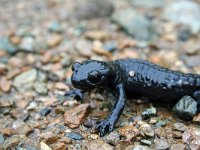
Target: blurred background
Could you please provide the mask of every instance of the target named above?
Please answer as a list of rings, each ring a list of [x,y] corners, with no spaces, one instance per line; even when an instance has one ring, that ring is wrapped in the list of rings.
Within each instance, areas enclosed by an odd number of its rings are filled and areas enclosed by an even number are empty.
[[[61,145],[65,148],[67,142],[56,140],[52,142],[52,134],[48,129],[52,122],[61,124],[67,121],[63,121],[63,114],[69,107],[77,105],[78,101],[67,102],[63,106],[55,95],[62,95],[66,91],[71,89],[71,64],[76,61],[80,62],[87,59],[94,59],[107,61],[130,57],[131,58],[141,58],[171,69],[200,74],[200,1],[198,0],[95,0],[0,0],[0,129],[0,144],[3,144],[4,149],[17,146],[24,137],[28,138],[29,144],[32,142],[32,148],[37,149],[38,145],[44,138],[47,142],[42,145],[47,146],[52,144],[55,149]],[[101,96],[92,94],[93,99],[105,99]],[[13,137],[19,141],[11,144]],[[22,148],[27,148],[27,144],[22,144]],[[94,108],[100,105],[97,100]],[[39,131],[32,130],[38,126]],[[140,105],[141,109],[147,105]],[[78,143],[71,143],[72,147]],[[83,143],[81,148],[87,147]],[[21,130],[13,131],[12,128]],[[50,114],[48,119],[45,117]],[[138,109],[137,113],[142,111]],[[107,145],[107,149],[111,148]],[[20,131],[23,129],[27,131]]]

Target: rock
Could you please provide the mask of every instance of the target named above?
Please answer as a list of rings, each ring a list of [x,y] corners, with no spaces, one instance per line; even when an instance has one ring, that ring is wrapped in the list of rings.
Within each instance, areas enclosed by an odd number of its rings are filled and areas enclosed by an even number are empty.
[[[40,111],[40,115],[43,116],[47,116],[51,111],[51,109],[49,108],[44,108]]]
[[[89,104],[82,104],[78,106],[65,112],[64,117],[65,122],[67,125],[68,126],[71,128],[75,128],[79,126],[84,120],[87,116],[89,114],[90,106]]]
[[[165,10],[164,11],[164,18],[175,23],[181,24],[189,27],[192,32],[193,33],[195,34],[199,32],[200,28],[200,8],[199,4],[193,1],[183,0],[181,1],[176,1],[167,6]]]
[[[158,128],[166,125],[169,121],[169,119],[165,119],[161,120],[159,119],[155,125],[156,128]]]
[[[194,116],[193,121],[195,123],[200,124],[200,112],[198,115]]]
[[[126,137],[127,140],[132,140],[132,139],[137,137],[140,133],[140,131],[132,125],[127,125],[119,129],[119,133],[122,134],[120,135]]]
[[[0,82],[0,89],[4,92],[9,92],[11,87],[11,81],[7,80],[6,77],[1,77]]]
[[[18,134],[22,134],[27,136],[34,130],[32,128],[27,125],[24,125],[20,126],[17,130]]]
[[[6,136],[13,136],[11,135],[16,134],[16,132],[13,128],[1,128],[0,131],[0,133]]]
[[[126,150],[153,150],[153,149],[147,146],[141,145],[138,145],[134,146],[130,146],[125,149]]]
[[[141,114],[141,116],[145,119],[147,119],[153,116],[156,116],[156,112],[157,114],[156,109],[155,107],[150,107],[152,108],[145,109]]]
[[[62,36],[58,35],[53,35],[49,37],[48,37],[47,41],[47,45],[49,48],[53,48],[57,46],[62,42],[63,38]]]
[[[98,134],[91,134],[90,138],[91,136],[91,139],[95,140],[99,138]]]
[[[22,72],[22,73],[15,77],[13,83],[16,88],[20,91],[32,89],[33,88],[33,84],[37,79],[37,71],[36,69],[32,69],[25,72]]]
[[[188,67],[196,67],[200,65],[199,58],[200,60],[200,55],[195,55],[193,56],[185,57],[184,60],[186,63]]]
[[[5,139],[3,135],[3,134],[0,133],[0,145],[4,143]]]
[[[31,101],[29,105],[28,105],[26,109],[29,111],[34,110],[38,107],[38,105],[35,101]]]
[[[182,138],[183,141],[188,144],[190,149],[195,150],[199,150],[200,148],[200,129],[198,128],[192,128],[188,130],[183,133]]]
[[[99,139],[97,140],[95,140],[89,143],[87,147],[88,149],[89,150],[115,150],[113,149],[115,148],[110,145],[104,142],[103,140]]]
[[[65,143],[61,142],[58,143],[57,143],[53,146],[53,150],[67,150],[67,145]]]
[[[82,56],[89,57],[92,55],[92,44],[88,41],[84,40],[81,40],[77,41],[77,42],[75,46],[76,46],[76,49]]]
[[[118,132],[110,132],[105,138],[106,142],[113,145],[117,145],[118,141],[119,143],[120,137],[120,136]]]
[[[46,86],[47,85],[41,82],[36,82],[34,85],[34,87],[35,91],[39,94],[46,95],[48,91]]]
[[[63,67],[68,67],[72,64],[73,60],[73,58],[72,57],[67,55],[67,57],[66,55],[63,59],[62,57],[61,63]]]
[[[103,46],[103,48],[109,52],[112,52],[117,49],[117,43],[113,41],[114,42],[108,42],[110,41],[106,42]]]
[[[110,34],[108,32],[101,30],[95,30],[93,31],[89,31],[85,32],[85,36],[87,39],[94,40],[98,40],[102,41],[106,40],[110,38]]]
[[[62,33],[63,31],[63,29],[60,23],[56,21],[51,22],[48,26],[48,30],[51,32],[58,33]]]
[[[108,57],[112,56],[112,54],[110,52],[103,48],[103,46],[101,42],[97,41],[96,40],[93,44],[92,50],[96,53],[100,55],[104,55]]]
[[[15,147],[21,142],[25,139],[25,135],[15,135],[11,137],[6,140],[3,145],[3,149],[11,149]]]
[[[40,146],[41,150],[52,150],[46,143],[42,142],[41,141]]]
[[[186,145],[182,144],[173,144],[170,148],[170,150],[185,150],[186,149]]]
[[[178,131],[174,131],[173,133],[173,137],[178,139],[182,137],[182,132]]]
[[[112,3],[111,3],[107,0],[100,0],[102,1],[96,0],[91,0],[93,1],[87,0],[83,0],[79,3],[78,3],[75,14],[75,16],[78,20],[89,19],[103,17],[109,16],[113,11],[114,7],[113,7]]]
[[[140,141],[142,143],[146,145],[151,146],[152,144],[152,142],[148,140],[144,139]]]
[[[182,131],[183,132],[187,130],[187,126],[185,124],[178,122],[174,124],[173,125],[173,129],[178,131]]]
[[[35,40],[33,36],[26,36],[24,37],[23,37],[21,42],[19,46],[19,49],[22,50],[29,52],[33,52],[35,49],[34,45],[35,47]]]
[[[7,37],[4,37],[0,38],[0,51],[5,51],[11,54],[15,53],[16,51],[17,53],[17,47],[12,44],[11,43]]]
[[[178,33],[177,38],[181,41],[186,41],[190,39],[192,35],[191,31],[188,29],[183,29],[182,31],[181,29]]]
[[[46,131],[48,132],[41,133],[40,136],[42,140],[45,140],[43,141],[47,144],[52,144],[57,142],[59,138],[57,134],[50,132]]]
[[[21,42],[21,37],[14,35],[13,34],[10,38],[10,42],[14,45],[19,45]]]
[[[69,89],[69,87],[65,84],[62,82],[57,82],[55,85],[55,87],[56,89],[68,91]]]
[[[134,5],[138,7],[151,8],[160,8],[164,6],[165,4],[165,0],[141,0],[143,1],[139,0],[130,0],[130,2]]]
[[[66,100],[63,104],[63,106],[71,106],[69,107],[74,106],[78,104],[78,101],[76,100]]]
[[[170,146],[166,139],[156,139],[154,143],[154,148],[157,150],[168,150]]]
[[[149,20],[144,16],[137,12],[132,9],[124,9],[126,10],[121,10],[114,13],[112,17],[112,20],[120,26],[130,35],[134,37],[139,40],[152,40],[156,38],[157,37],[157,33],[156,33],[154,25],[152,24],[150,20]]]
[[[83,140],[84,138],[81,134],[77,133],[69,132],[71,133],[68,133],[64,136],[66,136],[73,140]]]
[[[7,108],[15,106],[15,102],[14,101],[10,96],[4,95],[5,96],[1,96],[0,99],[0,108]]]
[[[154,137],[155,134],[153,129],[150,125],[146,124],[142,124],[144,125],[141,125],[139,129],[147,136],[150,137]]]
[[[17,119],[17,120],[13,122],[12,127],[14,129],[20,128],[21,127],[25,125],[25,122],[19,119]]]
[[[188,96],[185,96],[179,100],[177,104],[173,107],[172,111],[180,118],[184,120],[191,120],[193,118],[197,111],[197,103],[192,97]]]

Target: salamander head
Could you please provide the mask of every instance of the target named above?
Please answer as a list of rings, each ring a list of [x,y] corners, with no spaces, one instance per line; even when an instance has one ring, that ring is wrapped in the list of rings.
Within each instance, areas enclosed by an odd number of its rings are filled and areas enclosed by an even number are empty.
[[[111,76],[113,73],[113,71],[111,67],[108,63],[100,61],[94,60],[88,60],[81,63],[79,63],[77,62],[72,65],[72,70],[73,72],[71,80],[74,87],[77,88],[84,90],[87,90],[92,89],[98,87],[103,87],[107,86]]]

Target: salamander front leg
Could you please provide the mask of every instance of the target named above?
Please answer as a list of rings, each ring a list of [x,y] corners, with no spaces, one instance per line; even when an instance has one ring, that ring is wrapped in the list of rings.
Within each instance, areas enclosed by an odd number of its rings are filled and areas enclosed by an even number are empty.
[[[194,98],[197,102],[197,110],[199,114],[200,111],[200,91],[196,91],[193,95]]]
[[[96,126],[96,129],[98,129],[100,133],[100,136],[104,136],[104,134],[108,131],[112,131],[114,127],[114,125],[119,118],[122,113],[123,109],[124,109],[126,96],[125,95],[124,86],[121,84],[120,83],[117,87],[117,91],[119,95],[118,99],[115,104],[113,109],[107,118],[101,122]]]
[[[68,91],[63,95],[67,98],[65,99],[75,99],[81,101],[83,100],[84,91],[79,89],[76,89]]]

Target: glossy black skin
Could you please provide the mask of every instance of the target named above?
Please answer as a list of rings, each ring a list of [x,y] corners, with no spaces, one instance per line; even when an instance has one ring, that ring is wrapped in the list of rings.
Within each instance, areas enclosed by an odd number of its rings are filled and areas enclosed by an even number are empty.
[[[110,88],[115,90],[118,94],[118,98],[113,109],[107,118],[98,124],[96,128],[100,131],[100,135],[102,136],[108,131],[112,131],[115,123],[119,118],[122,112],[125,105],[126,96],[137,97],[146,97],[152,100],[162,100],[166,102],[175,102],[184,96],[189,95],[193,97],[198,103],[198,110],[200,107],[200,75],[192,74],[185,74],[177,71],[173,71],[159,66],[144,60],[138,59],[123,59],[109,62],[105,62],[93,60],[84,61],[83,63],[75,63],[72,67],[73,72],[71,80],[74,87],[78,89],[79,94],[85,91],[90,90],[96,88]],[[73,90],[74,94],[76,94],[77,90]]]

